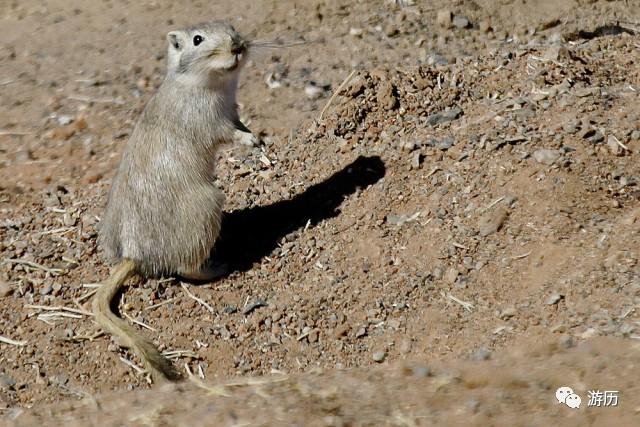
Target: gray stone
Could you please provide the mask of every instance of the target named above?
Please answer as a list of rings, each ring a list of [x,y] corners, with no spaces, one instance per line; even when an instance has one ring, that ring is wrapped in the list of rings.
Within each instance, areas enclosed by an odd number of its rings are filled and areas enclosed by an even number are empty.
[[[53,290],[53,286],[49,283],[48,283],[39,291],[40,295],[45,296],[50,294]]]
[[[449,149],[454,145],[455,145],[455,140],[451,137],[445,137],[444,139],[436,143],[436,148],[441,149],[439,150],[445,151]]]
[[[267,302],[261,299],[257,299],[252,302],[246,305],[243,309],[242,313],[245,315],[249,314],[253,311],[258,308],[267,306]]]
[[[383,362],[386,358],[386,352],[382,351],[377,351],[373,353],[372,358],[375,362],[379,363]]]
[[[488,360],[491,356],[491,351],[485,348],[479,348],[472,353],[471,358],[474,361],[484,361]]]
[[[547,149],[537,149],[533,154],[533,158],[539,163],[546,165],[551,165],[559,159],[561,154],[559,150]]]
[[[516,309],[513,307],[508,307],[501,311],[499,317],[503,320],[507,320],[515,316],[517,313]]]
[[[421,365],[417,365],[412,367],[412,372],[413,376],[421,378],[425,378],[430,376],[431,374],[430,368],[427,366]]]
[[[554,305],[556,304],[564,298],[564,296],[560,294],[556,293],[554,293],[547,299],[546,304],[549,305]]]
[[[506,220],[508,216],[508,210],[503,206],[499,206],[491,212],[481,218],[479,222],[478,229],[479,233],[483,238],[498,231],[502,226]]]
[[[433,53],[429,55],[428,54],[426,61],[427,65],[448,65],[449,61],[443,56],[438,54]]]
[[[449,110],[444,111],[433,114],[427,118],[427,123],[432,126],[449,122],[454,120],[458,118],[462,115],[463,111],[459,108],[456,107]]]
[[[14,388],[16,384],[16,382],[13,378],[8,375],[3,373],[4,374],[0,374],[0,389],[5,389],[5,390]]]
[[[456,16],[453,20],[453,24],[456,28],[461,29],[463,29],[469,27],[470,23],[468,19],[464,16]]]

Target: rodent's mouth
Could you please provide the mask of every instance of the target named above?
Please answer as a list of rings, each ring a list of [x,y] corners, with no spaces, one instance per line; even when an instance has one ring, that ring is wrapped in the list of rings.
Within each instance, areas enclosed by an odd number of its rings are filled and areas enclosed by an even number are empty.
[[[229,71],[232,71],[237,69],[240,65],[241,64],[244,57],[242,53],[238,53],[238,54],[233,55],[233,61],[231,65],[225,68]]]
[[[224,68],[228,71],[232,71],[238,68],[240,63],[237,58],[235,59],[234,59],[232,63],[226,67]]]

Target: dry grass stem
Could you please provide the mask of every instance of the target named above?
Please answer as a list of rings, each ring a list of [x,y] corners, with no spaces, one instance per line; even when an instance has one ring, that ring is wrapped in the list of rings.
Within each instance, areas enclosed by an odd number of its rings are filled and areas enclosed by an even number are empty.
[[[492,202],[486,207],[482,210],[485,212],[487,211],[499,203],[506,198],[503,196],[499,198]]]
[[[194,295],[189,291],[187,286],[185,283],[181,283],[181,285],[186,294],[204,307],[210,312],[215,315],[215,311],[214,308],[209,305],[208,303]]]
[[[447,294],[447,298],[459,304],[466,310],[470,312],[471,312],[473,308],[473,304],[459,299],[451,294]]]
[[[145,311],[152,310],[159,307],[170,303],[175,301],[179,299],[179,297],[175,297],[150,306],[144,308]]]
[[[8,338],[0,335],[0,342],[6,344],[21,347],[26,345],[27,343],[27,341],[19,341]]]
[[[31,261],[20,259],[5,259],[4,262],[16,264],[25,265],[34,269],[41,270],[53,274],[61,273],[65,270],[56,268],[50,268],[40,264]]]
[[[121,356],[120,355],[119,359],[128,366],[135,370],[136,372],[140,374],[144,374],[146,371],[142,368],[131,361]]]
[[[126,318],[132,322],[144,328],[154,332],[156,332],[158,331],[154,328],[142,322],[137,320],[124,311],[123,313],[124,317]]]
[[[350,74],[348,75],[334,92],[322,110],[319,116],[319,121],[322,121],[325,112],[329,107],[337,96],[346,85],[351,79],[356,72],[356,70],[352,70]]]
[[[46,311],[66,312],[83,315],[88,316],[93,316],[93,313],[85,310],[74,308],[62,306],[53,306],[37,305],[25,304],[24,308],[37,310]]]

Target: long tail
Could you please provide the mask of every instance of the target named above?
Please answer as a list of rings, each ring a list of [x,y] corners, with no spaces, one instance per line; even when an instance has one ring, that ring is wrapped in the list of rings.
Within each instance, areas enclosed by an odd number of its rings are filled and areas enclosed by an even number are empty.
[[[154,382],[175,381],[180,380],[181,376],[170,361],[164,357],[150,340],[137,334],[135,330],[123,320],[115,315],[111,309],[111,302],[125,282],[136,270],[136,264],[132,260],[124,259],[115,269],[111,275],[100,287],[92,302],[92,308],[96,320],[101,327],[122,340],[122,345],[131,349],[138,355],[151,375]]]

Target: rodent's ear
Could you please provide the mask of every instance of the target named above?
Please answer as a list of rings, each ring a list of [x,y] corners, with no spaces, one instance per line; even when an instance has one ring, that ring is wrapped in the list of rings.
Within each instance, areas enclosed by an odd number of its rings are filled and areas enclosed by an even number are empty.
[[[177,50],[181,50],[183,46],[183,38],[180,32],[176,31],[172,31],[167,34],[167,39],[170,44]]]

